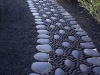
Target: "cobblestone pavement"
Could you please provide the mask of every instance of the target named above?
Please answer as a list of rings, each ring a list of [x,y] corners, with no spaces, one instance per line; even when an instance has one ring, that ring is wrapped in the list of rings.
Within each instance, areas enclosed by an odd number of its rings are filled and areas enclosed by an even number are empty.
[[[97,51],[95,46],[92,41],[91,37],[88,36],[87,32],[86,32],[82,29],[80,25],[78,25],[74,18],[71,15],[71,14],[66,11],[62,6],[58,5],[58,3],[52,0],[29,0],[26,2],[28,2],[30,10],[35,18],[36,27],[37,29],[37,33],[39,33],[37,43],[40,44],[36,46],[36,48],[39,52],[34,55],[34,58],[39,61],[37,62],[33,62],[31,69],[36,73],[32,73],[29,75],[40,75],[40,74],[44,75],[46,74],[47,75],[100,75],[100,53]],[[40,73],[39,74],[35,74],[38,73]]]
[[[0,0],[0,14],[1,19],[0,24],[0,75],[100,75],[100,53],[97,51],[95,46],[92,41],[91,37],[88,36],[87,32],[86,32],[82,29],[80,25],[77,24],[74,17],[72,17],[70,13],[67,12],[64,8],[54,1],[52,0],[16,0],[10,0],[4,1],[6,0]]]

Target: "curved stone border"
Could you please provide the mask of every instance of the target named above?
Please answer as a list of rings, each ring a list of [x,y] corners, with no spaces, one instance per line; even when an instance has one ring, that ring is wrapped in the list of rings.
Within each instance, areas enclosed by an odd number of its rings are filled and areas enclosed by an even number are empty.
[[[85,75],[83,74],[92,75],[99,75],[100,73],[100,53],[95,49],[95,45],[93,44],[92,40],[87,34],[81,27],[82,26],[78,25],[74,18],[67,12],[66,11],[62,6],[58,5],[55,1],[51,0],[30,0],[26,1],[28,2],[30,10],[35,18],[36,27],[38,30],[36,31],[40,34],[36,37],[40,38],[36,41],[41,45],[37,45],[36,48],[39,52],[40,53],[36,53],[34,56],[35,59],[40,61],[42,62],[34,62],[31,67],[33,71],[37,72],[35,73],[29,74],[32,75],[38,75],[42,74],[51,75],[76,75],[74,74],[81,75]],[[37,73],[39,74],[36,74]]]

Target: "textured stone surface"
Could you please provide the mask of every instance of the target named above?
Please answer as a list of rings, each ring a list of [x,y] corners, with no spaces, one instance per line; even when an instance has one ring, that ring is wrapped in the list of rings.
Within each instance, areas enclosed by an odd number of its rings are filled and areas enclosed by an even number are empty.
[[[70,43],[68,42],[64,42],[61,44],[65,47],[69,47],[70,45]]]
[[[35,16],[39,16],[39,13],[31,13]]]
[[[93,58],[89,58],[88,57],[87,62],[97,66],[100,66],[100,58],[98,57],[99,58],[95,57],[91,57]]]
[[[75,21],[70,21],[70,24],[75,25],[78,23]]]
[[[50,33],[46,30],[38,30],[36,31],[40,34],[47,34]]]
[[[84,49],[84,53],[87,55],[92,56],[100,56],[100,54],[97,50],[89,49]]]
[[[65,22],[65,20],[63,19],[58,20],[61,22]]]
[[[34,56],[34,58],[40,61],[47,61],[49,58],[49,54],[38,52],[40,53],[36,53]]]
[[[73,50],[72,53],[73,57],[77,59],[79,58],[80,54],[78,50]]]
[[[55,74],[53,75],[65,75],[63,70],[61,68],[57,68],[55,71]]]
[[[44,25],[37,25],[36,28],[39,29],[46,29],[46,26]]]
[[[44,22],[34,22],[37,24],[44,24]]]
[[[50,72],[52,68],[52,65],[50,63],[46,62],[34,62],[31,67],[33,71],[34,71],[41,74],[45,74]]]
[[[37,43],[44,44],[49,44],[49,39],[39,39],[38,38]]]
[[[64,51],[61,49],[56,49],[55,53],[59,56],[59,55],[63,55]]]
[[[35,21],[41,22],[43,20],[41,19],[35,19]]]
[[[84,64],[80,64],[79,69],[80,67],[81,72],[86,73],[88,72],[88,66]]]
[[[81,28],[77,28],[77,29],[74,30],[80,32],[81,32],[85,31]]]
[[[87,42],[93,41],[92,40],[90,37],[86,36],[82,36],[82,40],[86,41]]]
[[[77,39],[73,36],[69,36],[68,39],[72,41],[75,41]]]
[[[81,36],[86,35],[88,34],[85,32],[77,32],[75,33]]]
[[[41,34],[36,37],[44,39],[49,39],[50,37],[50,36],[45,34]]]
[[[66,67],[70,67],[73,66],[73,62],[71,60],[67,59],[66,59],[64,63],[65,63]]]
[[[95,45],[92,43],[80,43],[81,46],[85,48],[95,48]]]
[[[51,17],[51,19],[56,20],[58,18],[54,17]]]
[[[71,30],[71,28],[67,26],[63,27],[67,30]]]
[[[61,34],[65,34],[65,31],[63,30],[59,30],[60,35]]]
[[[52,29],[56,27],[54,25],[50,25],[50,29],[51,27]]]
[[[46,23],[47,22],[51,23],[51,20],[50,19],[46,19]]]
[[[59,39],[61,37],[58,35],[54,35],[54,39]]]
[[[93,72],[99,75],[100,75],[100,67],[95,67],[94,69],[93,67]]]
[[[58,25],[59,26],[63,24],[59,23],[56,23],[56,25]]]
[[[36,46],[37,50],[41,51],[42,52],[48,52],[52,51],[52,47],[50,45],[46,44],[44,45],[38,45]]]

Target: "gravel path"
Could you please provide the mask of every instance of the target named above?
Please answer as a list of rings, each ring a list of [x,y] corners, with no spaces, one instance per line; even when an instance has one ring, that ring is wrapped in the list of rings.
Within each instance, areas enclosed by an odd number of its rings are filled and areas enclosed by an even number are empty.
[[[30,74],[31,75],[40,75],[40,74],[45,75],[45,74],[48,75],[99,75],[100,73],[100,54],[96,49],[95,45],[93,44],[92,39],[88,36],[87,32],[86,32],[82,29],[80,25],[78,25],[74,18],[67,12],[66,11],[62,6],[58,5],[58,3],[52,0],[29,0],[26,2],[28,2],[30,10],[35,18],[36,28],[38,29],[37,32],[39,33],[37,43],[40,43],[36,47],[39,52],[34,55],[34,58],[39,61],[37,62],[33,62],[31,68],[35,73]],[[36,74],[36,73],[40,73],[38,74]]]

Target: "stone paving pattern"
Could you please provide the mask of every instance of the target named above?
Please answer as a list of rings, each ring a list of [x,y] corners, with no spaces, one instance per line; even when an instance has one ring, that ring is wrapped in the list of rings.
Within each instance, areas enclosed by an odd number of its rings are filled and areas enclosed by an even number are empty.
[[[35,18],[37,31],[40,34],[36,37],[40,38],[36,41],[41,45],[37,45],[36,47],[39,52],[40,53],[35,54],[34,57],[36,60],[40,60],[37,62],[34,62],[31,67],[33,71],[34,71],[41,74],[52,75],[76,75],[85,75],[83,74],[90,75],[99,75],[100,63],[100,53],[95,49],[95,45],[93,44],[92,40],[87,34],[81,27],[82,26],[78,25],[74,18],[67,12],[66,11],[62,6],[58,5],[59,4],[52,0],[30,0],[26,1],[28,2],[30,10]],[[33,73],[29,75],[38,75],[35,73]],[[38,62],[40,61],[42,61],[43,62]],[[49,54],[49,58],[48,56]]]

